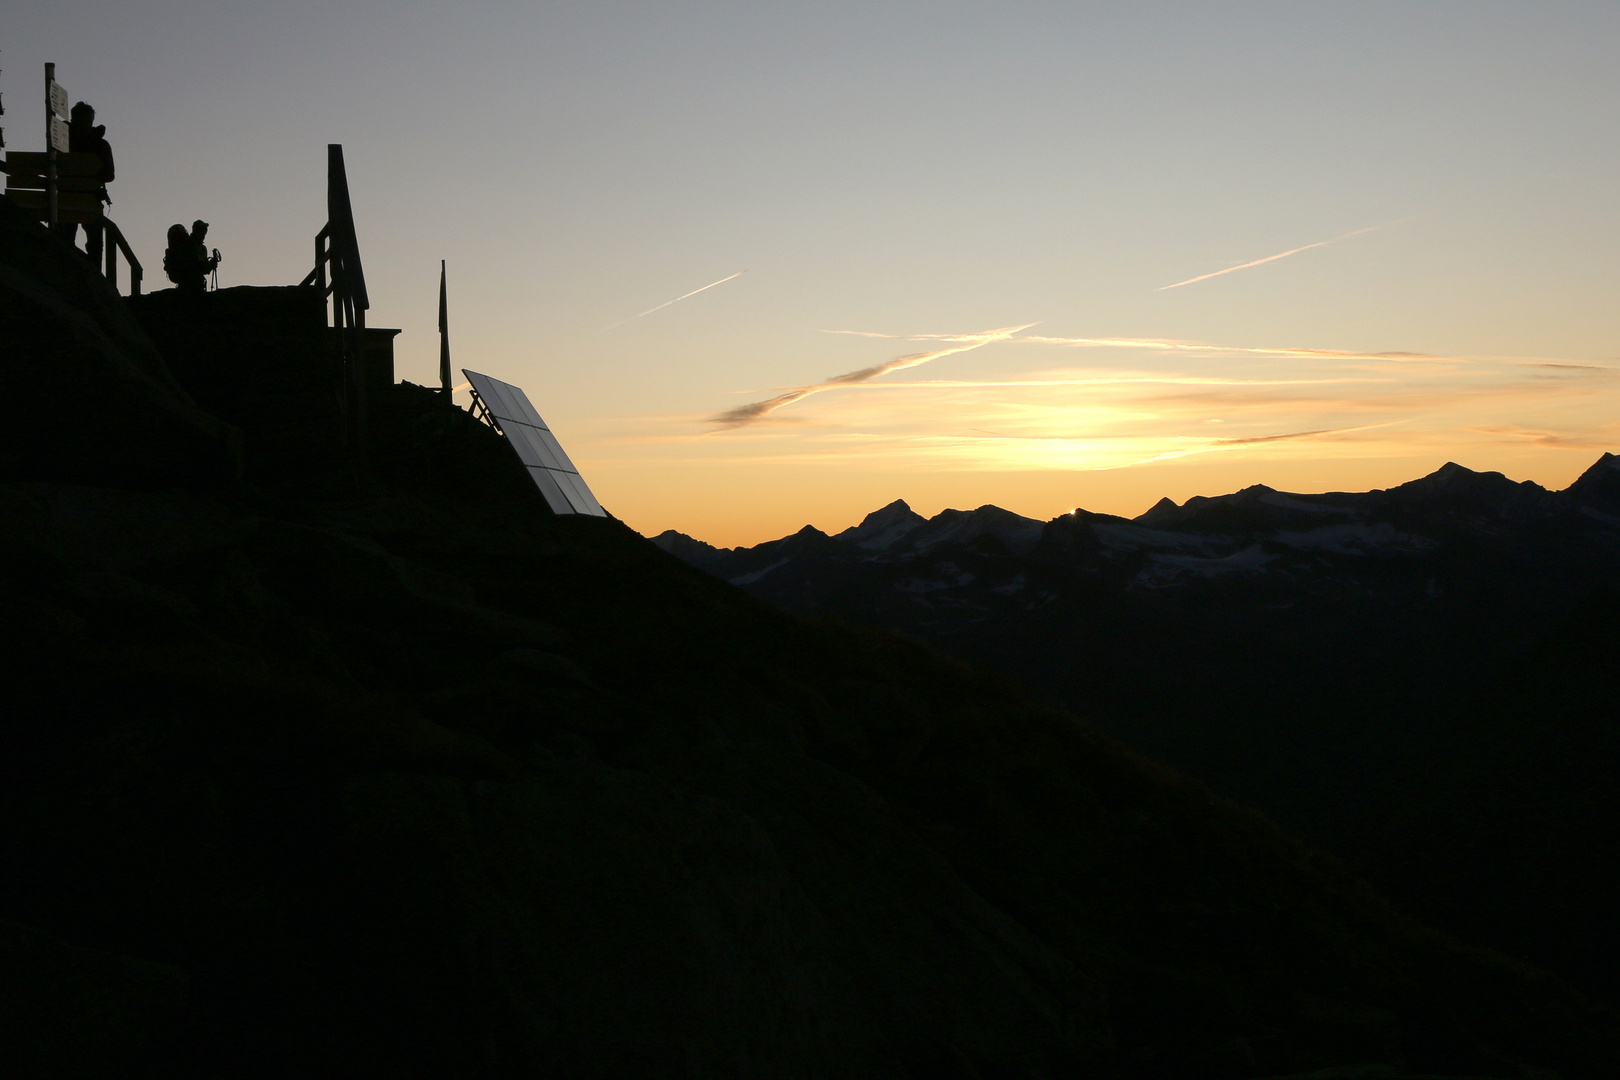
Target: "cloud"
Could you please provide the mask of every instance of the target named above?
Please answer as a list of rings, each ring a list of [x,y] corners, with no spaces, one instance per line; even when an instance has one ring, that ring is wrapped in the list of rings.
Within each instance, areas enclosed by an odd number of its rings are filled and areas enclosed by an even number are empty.
[[[1132,464],[1143,464],[1235,448],[1332,435],[1339,435],[1392,426],[1396,421],[1343,428],[1322,429],[1245,438],[1207,440],[1201,445],[1163,452],[1140,460]]]
[[[1516,425],[1485,425],[1466,427],[1461,430],[1505,441],[1518,442],[1551,449],[1606,449],[1613,445],[1615,424],[1600,425],[1600,429],[1569,433],[1529,428]]]
[[[1570,370],[1612,371],[1608,366],[1588,364],[1542,362],[1526,362],[1521,366],[1540,368]]]
[[[1121,348],[1209,354],[1266,356],[1296,358],[1345,359],[1385,361],[1457,362],[1463,358],[1399,350],[1368,352],[1290,347],[1276,348],[1234,346],[1174,339],[1057,337],[1036,335],[1014,335],[1005,339],[1007,343],[1089,348]],[[957,341],[965,339],[958,335],[928,334],[909,334],[905,335],[853,330],[822,330],[823,333],[886,339],[922,341],[938,340]]]
[[[757,388],[742,399],[749,403],[715,416],[678,418],[694,460],[812,464],[836,469],[859,462],[882,462],[886,469],[1015,471],[1116,469],[1189,457],[1281,460],[1374,458],[1443,451],[1456,457],[1456,443],[1564,447],[1598,429],[1608,395],[1599,392],[1620,370],[1555,356],[1445,355],[1399,351],[1237,346],[1176,339],[1034,335],[1025,327],[1009,327],[972,334],[902,334],[830,328],[826,332],[882,341],[916,341],[925,349],[809,385]],[[1047,353],[1037,369],[955,379],[893,377],[903,369],[991,344],[1106,351],[1101,356]],[[1499,418],[1506,405],[1536,434],[1489,434],[1481,429]],[[784,409],[810,395],[836,389],[865,391],[840,395],[811,410]],[[713,424],[727,430],[753,425],[748,436],[715,441]],[[883,391],[903,391],[906,408]],[[709,431],[685,427],[704,418]]]
[[[1282,259],[1301,252],[1324,246],[1383,228],[1385,225],[1375,225],[1346,233],[1331,239],[1310,244],[1235,266],[1202,275],[1162,287],[1158,291],[1176,288]]]
[[[1362,376],[1302,379],[1251,379],[1209,376],[1191,376],[1130,373],[1110,376],[1099,376],[981,380],[914,380],[860,385],[858,389],[873,391],[901,390],[905,391],[951,389],[1063,387],[1186,386],[1199,387],[1337,385],[1349,383],[1386,383],[1394,380],[1383,376]]]
[[[953,346],[926,352],[911,354],[874,366],[832,377],[819,384],[794,389],[766,400],[737,407],[710,418],[709,422],[728,428],[735,428],[758,422],[770,414],[809,395],[865,382],[895,371],[918,366],[945,356],[972,350],[999,341],[1004,341],[1035,324],[1031,323],[973,334],[950,336],[930,336],[931,339],[956,342]]]
[[[1462,358],[1406,351],[1363,352],[1342,350],[1289,347],[1278,348],[1232,346],[1172,339],[1108,338],[1067,338],[1030,335],[1011,339],[1018,343],[1054,345],[1071,347],[1130,348],[1177,352],[1218,353],[1228,355],[1247,355],[1289,358],[1302,358],[1394,361],[1455,362]]]

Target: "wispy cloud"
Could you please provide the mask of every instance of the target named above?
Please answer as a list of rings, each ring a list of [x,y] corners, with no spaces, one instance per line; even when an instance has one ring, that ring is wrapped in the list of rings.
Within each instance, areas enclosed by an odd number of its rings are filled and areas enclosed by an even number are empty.
[[[929,335],[923,339],[952,341],[949,347],[903,356],[887,362],[829,378],[821,383],[794,389],[766,400],[737,407],[710,418],[710,422],[731,429],[757,422],[779,409],[813,394],[866,382],[895,371],[918,366],[942,357],[976,349],[995,342],[1006,340],[1036,324],[1024,324],[973,334],[951,336]]]
[[[1015,342],[1088,348],[1125,348],[1210,354],[1354,360],[1453,362],[1461,358],[1405,351],[1360,352],[1344,350],[1280,347],[1246,347],[1168,339],[1108,338],[1068,338],[1029,335],[1015,338]]]
[[[1115,348],[1226,355],[1243,355],[1302,358],[1396,361],[1453,362],[1464,358],[1405,351],[1360,352],[1356,351],[1291,347],[1249,347],[1173,339],[1108,337],[1104,338],[1063,337],[1016,334],[1005,339],[1008,343],[1087,348]],[[963,340],[960,336],[937,334],[902,334],[849,330],[823,330],[822,333],[899,340],[922,341],[942,340],[951,341]]]
[[[1385,225],[1376,225],[1352,231],[1330,239],[1302,246],[1249,262],[1195,277],[1162,287],[1158,291],[1176,288],[1283,259],[1302,252],[1334,243],[1381,229]]]
[[[1065,387],[1089,387],[1106,388],[1132,386],[1255,387],[1333,385],[1352,383],[1378,383],[1394,381],[1386,376],[1366,376],[1288,379],[1265,379],[1123,373],[1118,375],[966,380],[913,380],[865,384],[850,388],[868,391],[924,391],[950,389]]]
[[[1266,460],[1348,460],[1443,452],[1457,457],[1456,444],[1484,447],[1538,446],[1553,450],[1585,443],[1620,376],[1620,367],[1555,356],[1515,356],[1236,345],[1174,339],[1035,335],[1017,326],[966,334],[886,332],[828,328],[826,334],[922,344],[923,350],[815,383],[747,391],[749,403],[716,415],[682,415],[680,427],[654,439],[691,446],[693,460],[759,464],[816,463],[819,468],[874,461],[894,469],[1010,471],[1119,469],[1188,457]],[[1045,353],[1039,369],[946,379],[882,377],[990,344],[1071,350]],[[782,409],[813,394],[842,389],[862,392],[833,395],[814,410]],[[1487,431],[1509,405],[1525,432]],[[742,429],[734,439],[715,440],[716,430]]]
[[[1143,464],[1175,459],[1198,454],[1293,440],[1307,439],[1325,436],[1342,435],[1392,426],[1395,422],[1384,423],[1342,428],[1322,429],[1243,438],[1202,440],[1201,445],[1194,445],[1159,453],[1132,463]]]
[[[603,329],[603,333],[655,312],[680,301],[734,279],[747,272],[745,269],[687,293],[623,320]]]
[[[1509,424],[1469,426],[1461,430],[1498,439],[1555,449],[1608,449],[1614,445],[1617,425],[1609,423],[1597,425],[1583,430],[1561,432],[1529,428]]]
[[[1526,361],[1522,366],[1549,369],[1602,371],[1613,370],[1609,367],[1604,365],[1552,362]]]

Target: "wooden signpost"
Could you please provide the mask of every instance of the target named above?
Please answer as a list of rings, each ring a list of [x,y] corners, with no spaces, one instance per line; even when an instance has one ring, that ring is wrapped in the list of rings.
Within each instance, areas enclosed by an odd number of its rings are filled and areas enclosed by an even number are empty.
[[[57,100],[65,102],[67,97],[65,89],[55,82],[55,63],[47,62],[45,66],[47,117],[47,164],[46,181],[47,203],[47,224],[54,228],[59,222],[57,179],[57,153],[69,151],[69,143],[63,126],[56,113]]]
[[[131,294],[141,293],[143,269],[116,224],[104,216],[102,195],[104,160],[97,153],[70,152],[68,117],[70,113],[68,91],[55,80],[55,64],[45,63],[48,147],[42,152],[7,151],[4,166],[6,177],[5,195],[17,205],[53,226],[64,223],[87,225],[100,223],[104,239],[105,277],[117,287],[117,255],[122,254],[129,266]]]

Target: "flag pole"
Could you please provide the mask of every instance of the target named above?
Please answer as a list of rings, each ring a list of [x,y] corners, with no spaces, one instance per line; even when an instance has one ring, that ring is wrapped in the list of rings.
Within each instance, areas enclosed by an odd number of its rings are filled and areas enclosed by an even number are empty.
[[[451,391],[451,369],[448,331],[446,272],[445,260],[441,260],[441,275],[439,297],[440,368],[441,392],[448,396]]]

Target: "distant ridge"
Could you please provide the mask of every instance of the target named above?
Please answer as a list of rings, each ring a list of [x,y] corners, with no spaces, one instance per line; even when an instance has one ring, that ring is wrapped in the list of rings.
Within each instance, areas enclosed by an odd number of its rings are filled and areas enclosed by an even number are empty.
[[[1080,509],[1052,520],[1061,522],[1078,515],[1086,519],[1125,521],[1144,526],[1167,527],[1200,519],[1207,525],[1211,514],[1226,515],[1236,508],[1264,515],[1263,507],[1319,514],[1365,515],[1396,504],[1415,505],[1440,499],[1462,498],[1488,506],[1494,513],[1516,508],[1533,515],[1571,508],[1620,513],[1620,457],[1606,452],[1564,491],[1552,492],[1531,481],[1515,482],[1498,472],[1477,472],[1450,461],[1432,473],[1389,489],[1297,495],[1258,484],[1221,496],[1193,496],[1179,505],[1166,496],[1132,520]],[[966,543],[985,535],[993,535],[1014,549],[1033,550],[1048,524],[987,504],[972,511],[948,509],[932,518],[923,518],[899,498],[865,516],[859,524],[832,535],[832,539],[867,552],[920,550],[939,543]],[[651,538],[660,548],[707,569],[781,541],[769,541],[753,547],[719,548],[672,529]],[[808,525],[801,530],[826,535]]]

